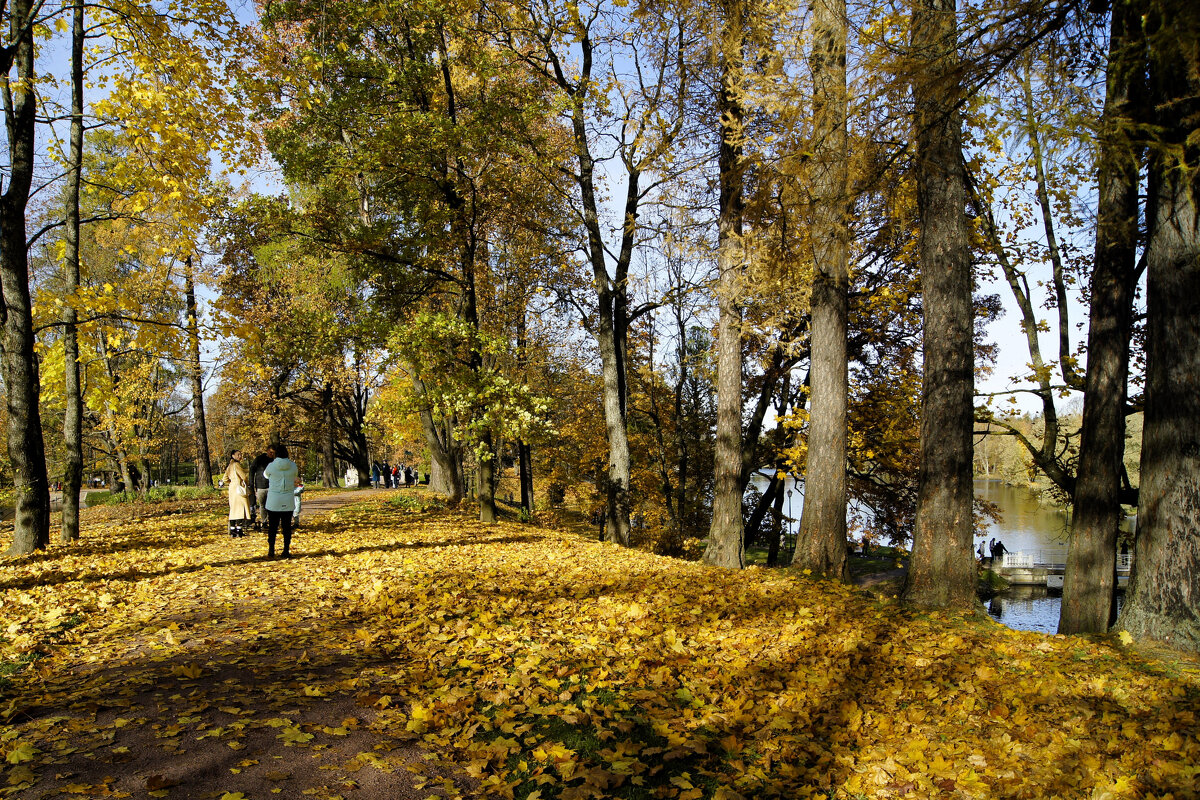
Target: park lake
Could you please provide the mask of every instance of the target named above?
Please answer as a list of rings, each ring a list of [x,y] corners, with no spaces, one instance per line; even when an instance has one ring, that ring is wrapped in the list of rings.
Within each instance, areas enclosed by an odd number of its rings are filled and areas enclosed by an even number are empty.
[[[999,479],[976,479],[975,490],[977,498],[993,503],[999,509],[999,519],[989,522],[985,533],[976,539],[976,548],[982,542],[986,548],[992,538],[1001,541],[1009,552],[1062,549],[1067,546],[1068,516],[1065,509],[1026,487],[1009,485]],[[1057,629],[1062,593],[1041,587],[1017,586],[986,601],[985,606],[990,614],[1008,627],[1053,634]],[[798,527],[802,504],[800,492],[789,492],[790,512],[785,508],[785,514],[793,518],[793,530]],[[1132,531],[1133,520],[1130,516],[1122,527]],[[760,489],[765,489],[766,481],[756,481]]]

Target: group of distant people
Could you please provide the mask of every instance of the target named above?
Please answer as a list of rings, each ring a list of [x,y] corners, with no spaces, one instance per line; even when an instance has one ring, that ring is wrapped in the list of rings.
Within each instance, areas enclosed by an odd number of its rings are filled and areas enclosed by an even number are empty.
[[[1002,541],[992,538],[988,544],[988,549],[992,560],[1002,559],[1005,553],[1009,552]],[[985,545],[983,541],[980,541],[977,552],[978,557],[982,561],[986,558],[985,553]]]
[[[277,534],[282,529],[283,537],[282,558],[290,558],[290,546],[294,526],[298,524],[301,507],[301,496],[305,489],[297,464],[288,458],[288,450],[284,444],[269,445],[266,451],[255,457],[249,468],[245,467],[243,451],[236,449],[231,452],[229,464],[221,480],[222,485],[228,485],[229,513],[229,535],[233,538],[242,538],[249,529],[262,531],[264,522],[268,538],[268,558],[275,558]]]
[[[371,482],[373,488],[397,488],[414,485],[418,477],[417,472],[410,467],[402,465],[390,465],[386,461],[372,463]]]

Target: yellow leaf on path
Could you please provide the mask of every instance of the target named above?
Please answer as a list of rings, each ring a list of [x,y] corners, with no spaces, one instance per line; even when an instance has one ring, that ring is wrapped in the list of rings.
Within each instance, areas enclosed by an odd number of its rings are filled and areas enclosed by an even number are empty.
[[[201,676],[202,670],[194,664],[188,665],[179,665],[172,667],[171,674],[178,677],[182,677],[190,679],[196,679]]]
[[[302,732],[299,728],[293,727],[284,729],[279,738],[287,744],[294,744],[305,743],[313,739],[313,734]]]
[[[7,762],[13,765],[32,760],[35,754],[39,751],[31,744],[23,742],[7,755]]]
[[[7,783],[11,786],[16,786],[19,784],[31,784],[37,779],[34,773],[28,766],[20,765],[12,768],[9,772],[7,779]]]
[[[244,794],[240,792],[227,792],[221,795],[220,800],[246,800]]]

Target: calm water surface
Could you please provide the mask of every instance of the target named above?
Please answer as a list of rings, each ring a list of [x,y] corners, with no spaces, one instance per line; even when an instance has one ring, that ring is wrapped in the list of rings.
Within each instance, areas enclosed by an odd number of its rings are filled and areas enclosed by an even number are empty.
[[[986,532],[975,540],[976,548],[982,542],[985,547],[994,538],[1004,543],[1007,550],[1012,552],[1064,548],[1068,545],[1068,517],[1063,509],[1039,500],[1038,496],[1026,488],[1007,485],[998,480],[978,479],[975,483],[976,497],[996,504],[1000,512],[1000,519],[989,524]],[[1004,624],[1015,629],[1035,631],[1052,634],[1056,632],[1061,604],[1061,593],[1052,594],[1042,587],[1015,587],[1004,595],[993,598],[986,605],[990,614]],[[797,491],[788,498],[791,509],[784,512],[796,520],[792,529],[797,528],[802,505],[802,495]],[[766,489],[766,480],[756,481],[761,491]],[[1126,528],[1132,531],[1132,520],[1127,520]]]
[[[1002,541],[1009,551],[1037,550],[1067,547],[1068,541],[1067,514],[1057,507],[1039,502],[1037,495],[1025,488],[1009,486],[997,480],[978,479],[975,483],[976,497],[998,504],[1002,519],[990,525],[986,534],[975,541],[987,543],[992,537]],[[987,603],[989,614],[1013,629],[1036,631],[1052,634],[1056,632],[1061,605],[1061,592],[1050,593],[1044,587],[1015,587],[1001,596],[997,596]],[[1133,518],[1128,518],[1123,526],[1127,530],[1132,530]]]
[[[1025,488],[1007,485],[998,480],[978,479],[974,484],[977,498],[997,504],[1001,519],[990,524],[986,533],[976,539],[977,548],[981,541],[986,548],[992,538],[1002,541],[1009,552],[1063,548],[1068,544],[1067,514],[1057,507],[1041,503],[1037,495]],[[1061,592],[1050,593],[1045,587],[1020,586],[986,602],[988,613],[1008,627],[1051,634],[1056,633],[1061,605]]]

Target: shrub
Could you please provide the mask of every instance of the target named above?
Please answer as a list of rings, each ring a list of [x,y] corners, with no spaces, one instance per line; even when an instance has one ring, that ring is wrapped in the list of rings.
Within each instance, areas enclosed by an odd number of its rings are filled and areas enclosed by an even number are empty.
[[[560,482],[552,482],[547,488],[547,494],[551,507],[558,507],[563,505],[565,501],[566,489],[566,485]]]

